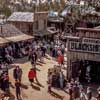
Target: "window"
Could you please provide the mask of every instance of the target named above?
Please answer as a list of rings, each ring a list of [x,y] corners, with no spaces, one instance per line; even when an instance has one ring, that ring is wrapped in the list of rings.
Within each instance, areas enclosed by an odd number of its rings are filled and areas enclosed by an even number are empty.
[[[37,31],[38,29],[38,21],[36,21],[36,25],[35,23],[36,26]]]
[[[30,34],[33,30],[33,28],[31,24],[29,25],[28,26],[28,31]]]

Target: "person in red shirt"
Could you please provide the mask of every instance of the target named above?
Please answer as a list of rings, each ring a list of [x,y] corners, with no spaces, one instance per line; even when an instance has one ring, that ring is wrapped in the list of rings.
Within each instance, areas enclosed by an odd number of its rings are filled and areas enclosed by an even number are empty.
[[[64,58],[62,54],[59,54],[57,58],[57,61],[60,66],[64,63],[63,62]]]
[[[31,84],[31,86],[34,81],[35,76],[36,78],[36,72],[32,69],[31,68],[28,74],[28,77]]]

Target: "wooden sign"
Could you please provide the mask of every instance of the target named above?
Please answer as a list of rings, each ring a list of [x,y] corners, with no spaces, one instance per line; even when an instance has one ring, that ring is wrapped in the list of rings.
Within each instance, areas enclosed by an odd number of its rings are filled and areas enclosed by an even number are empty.
[[[76,41],[72,40],[74,41],[69,41],[69,50],[71,51],[80,52],[85,53],[83,52],[88,53],[95,53],[100,54],[100,43],[99,45],[100,40],[98,39],[93,39],[89,38],[91,39],[87,38],[83,38],[85,39],[82,39],[82,41]],[[91,43],[91,41],[92,41],[92,42]]]
[[[91,43],[96,44],[100,44],[100,39],[87,38],[83,38],[82,42],[85,43]]]

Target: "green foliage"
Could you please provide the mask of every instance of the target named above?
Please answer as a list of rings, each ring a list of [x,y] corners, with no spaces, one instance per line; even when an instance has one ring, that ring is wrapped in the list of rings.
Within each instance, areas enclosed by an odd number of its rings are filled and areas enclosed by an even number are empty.
[[[5,6],[2,10],[5,16],[7,16],[7,17],[11,15],[11,11],[9,7]]]
[[[23,11],[21,12],[25,11],[29,11],[34,12],[37,8],[37,11],[49,11],[50,10],[59,11],[64,8],[65,4],[65,1],[64,0],[60,0],[60,3],[59,3],[56,1],[52,3],[48,4],[49,3],[45,4],[41,4],[37,7],[34,5],[30,5],[32,4],[28,5],[28,4],[23,1],[25,0],[21,0],[21,5],[18,5],[14,6],[16,5],[11,5],[10,2],[10,0],[0,0],[0,13],[2,13],[6,15],[7,16],[9,16],[13,11],[14,8],[14,11]],[[13,8],[10,8],[11,7]]]
[[[66,5],[65,0],[61,0],[61,9],[63,9]]]
[[[0,0],[0,13],[1,13],[8,17],[8,15],[9,17],[11,13],[11,9],[9,7],[9,0]]]
[[[38,11],[47,11],[52,10],[57,11],[61,11],[61,9],[63,9],[65,5],[66,5],[64,0],[61,0],[60,3],[56,1],[52,3],[52,1],[49,5],[48,3],[44,5],[45,4],[40,4],[38,8],[37,6]]]

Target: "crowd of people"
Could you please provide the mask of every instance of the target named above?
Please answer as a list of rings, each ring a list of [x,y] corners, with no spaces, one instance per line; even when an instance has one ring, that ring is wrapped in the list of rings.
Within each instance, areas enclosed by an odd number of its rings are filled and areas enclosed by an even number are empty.
[[[70,100],[91,100],[92,98],[92,91],[90,87],[87,87],[87,91],[83,91],[85,90],[83,86],[81,85],[79,81],[75,81],[72,79],[68,85],[69,90]]]
[[[26,56],[28,56],[28,60],[30,61],[32,66],[30,70],[28,72],[28,78],[31,85],[33,84],[34,80],[38,83],[37,74],[36,70],[37,62],[44,63],[44,59],[46,56],[46,54],[49,54],[56,63],[57,61],[57,64],[52,68],[48,69],[48,91],[49,93],[52,92],[52,88],[58,88],[62,90],[68,89],[70,97],[70,100],[91,100],[92,96],[92,91],[90,87],[88,87],[86,92],[84,92],[84,87],[79,83],[81,82],[72,80],[70,81],[71,82],[67,81],[62,69],[64,65],[64,58],[65,50],[66,46],[64,42],[59,39],[59,37],[57,37],[54,41],[50,41],[40,40],[35,41],[31,40],[23,42],[12,44],[10,44],[1,50],[0,51],[1,52],[0,55],[1,55],[3,59],[0,63],[0,88],[5,92],[9,92],[10,90],[9,88],[11,83],[9,79],[9,70],[10,66],[9,63],[13,63],[13,61],[14,59]],[[13,71],[13,77],[15,81],[16,98],[19,99],[21,98],[21,86],[23,71],[18,65],[15,65]],[[98,89],[98,93],[97,100],[100,100],[100,89]]]
[[[8,82],[9,84],[9,77],[8,68],[8,64],[5,62],[4,62],[0,64],[0,87],[3,91],[7,91],[9,87]]]
[[[51,88],[54,87],[55,88],[64,89],[65,86],[66,88],[66,82],[67,84],[64,73],[63,72],[59,66],[55,66],[52,68],[48,69],[48,92],[51,92]]]
[[[3,92],[3,96],[4,94],[3,98],[6,94],[8,97],[10,93],[10,85],[13,83],[10,82],[9,73],[9,65],[5,62],[1,64],[0,67],[0,88]],[[20,86],[19,84],[21,83],[22,73],[22,69],[18,66],[13,66],[15,67],[13,71],[13,77],[15,80],[16,96],[18,100],[19,99],[20,89],[21,84]],[[2,100],[3,100],[3,99],[2,98]]]
[[[96,95],[95,99],[93,99],[93,90],[94,92],[93,87],[87,86],[82,85],[78,80],[76,80],[72,79],[67,85],[68,91],[69,89],[70,100],[96,100],[100,100],[100,87],[98,88],[96,89],[98,90],[94,89],[97,91],[97,97]]]
[[[9,64],[9,63],[13,63],[13,62],[15,58],[19,58],[23,57],[27,55],[31,44],[33,40],[26,40],[28,41],[23,41],[16,43],[10,43],[5,46],[1,47],[0,50],[0,62],[5,62]]]
[[[26,56],[27,54],[28,56],[28,51],[30,47],[30,45],[32,42],[32,40],[27,40],[29,41],[25,41],[16,43],[11,44],[13,43],[8,44],[5,46],[1,48],[0,49],[0,87],[3,92],[8,94],[10,93],[10,87],[11,83],[9,77],[9,69],[11,68],[10,64],[13,63],[14,59]],[[15,80],[16,93],[16,97],[19,98],[18,95],[20,92],[20,88],[19,84],[21,81],[22,71],[19,66],[15,66],[17,65],[13,66],[15,67],[13,74],[13,76]]]
[[[30,40],[26,41],[17,43],[10,44],[5,46],[5,47],[0,48],[0,57],[1,55],[0,64],[0,87],[2,91],[6,92],[10,92],[10,88],[9,88],[11,83],[9,77],[9,70],[11,66],[10,65],[16,58],[20,58],[23,57],[28,56],[28,59],[31,63],[32,67],[28,73],[29,82],[32,84],[34,81],[35,78],[36,82],[38,82],[36,72],[36,66],[38,61],[42,63],[44,62],[44,57],[46,57],[46,53],[47,53],[51,56],[57,61],[59,66],[63,64],[63,60],[64,60],[63,56],[64,52],[64,46],[62,42],[63,41],[51,41],[47,40],[49,41],[41,40],[43,41],[39,40],[35,41],[36,40],[32,41],[34,40]],[[13,77],[15,81],[16,94],[16,98],[18,99],[20,98],[21,86],[21,81],[23,72],[21,68],[17,65],[15,65],[14,68],[13,73]],[[62,72],[58,74],[61,76],[60,74],[64,74]],[[63,88],[63,85],[60,87]]]

